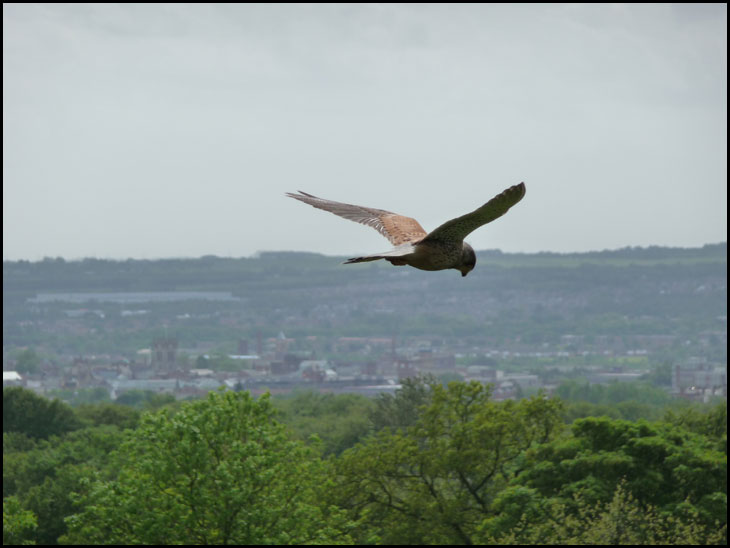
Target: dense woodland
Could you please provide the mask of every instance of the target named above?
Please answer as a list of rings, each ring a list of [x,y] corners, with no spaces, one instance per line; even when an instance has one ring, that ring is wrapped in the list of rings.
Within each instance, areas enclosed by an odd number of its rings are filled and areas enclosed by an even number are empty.
[[[255,400],[248,392],[214,392],[199,400],[179,403],[157,395],[135,406],[107,403],[71,407],[57,400],[49,401],[21,387],[3,389],[3,446],[4,544],[264,544],[268,543],[395,544],[567,544],[726,544],[727,428],[726,403],[690,404],[675,401],[655,404],[661,418],[653,421],[610,418],[596,411],[631,402],[596,403],[578,400],[568,386],[565,399],[537,396],[522,400],[493,401],[489,385],[420,378],[407,380],[397,393],[376,398],[303,392],[277,399],[265,395]]]

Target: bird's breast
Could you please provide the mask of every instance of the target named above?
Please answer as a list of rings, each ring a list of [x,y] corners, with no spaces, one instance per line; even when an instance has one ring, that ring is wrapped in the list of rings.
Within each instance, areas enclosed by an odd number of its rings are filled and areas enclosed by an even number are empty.
[[[456,267],[459,263],[462,254],[461,245],[454,245],[453,243],[434,241],[428,241],[419,243],[415,245],[414,253],[410,255],[408,263],[412,266],[424,270],[441,270]]]

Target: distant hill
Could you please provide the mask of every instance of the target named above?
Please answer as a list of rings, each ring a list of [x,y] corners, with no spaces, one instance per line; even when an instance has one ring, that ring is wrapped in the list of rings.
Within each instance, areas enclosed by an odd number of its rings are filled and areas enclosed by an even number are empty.
[[[233,259],[208,256],[195,259],[129,260],[84,259],[76,262],[49,258],[37,262],[15,261],[3,263],[3,340],[6,348],[34,345],[65,349],[135,351],[163,328],[178,337],[183,345],[202,341],[227,341],[285,332],[289,336],[416,336],[472,339],[500,346],[561,345],[566,335],[583,337],[587,344],[599,337],[650,336],[679,345],[672,351],[721,359],[726,354],[727,274],[727,244],[723,243],[688,249],[655,247],[567,254],[553,253],[519,254],[491,250],[479,251],[477,268],[465,279],[455,271],[429,272],[377,263],[342,266],[344,258],[297,252],[263,252],[254,257]],[[83,304],[53,300],[46,293],[139,293],[133,299],[117,297]],[[636,343],[627,340],[622,343],[625,349]]]
[[[3,295],[8,298],[40,291],[100,291],[219,290],[228,291],[240,286],[245,281],[263,283],[268,286],[288,283],[290,276],[307,285],[311,283],[311,277],[332,273],[334,277],[328,281],[336,283],[340,275],[358,279],[375,268],[394,269],[384,262],[353,266],[342,266],[345,257],[326,256],[314,253],[278,251],[274,252],[261,252],[251,258],[226,258],[210,255],[195,259],[119,260],[87,258],[82,260],[68,261],[61,258],[46,258],[40,261],[3,261]],[[637,247],[581,253],[504,253],[498,250],[477,251],[478,262],[477,269],[470,278],[486,267],[533,268],[577,267],[582,265],[633,266],[727,264],[727,243],[723,242],[696,248],[676,248],[653,246],[646,248]],[[447,271],[429,275],[444,277]],[[424,274],[410,269],[402,269],[415,274]]]

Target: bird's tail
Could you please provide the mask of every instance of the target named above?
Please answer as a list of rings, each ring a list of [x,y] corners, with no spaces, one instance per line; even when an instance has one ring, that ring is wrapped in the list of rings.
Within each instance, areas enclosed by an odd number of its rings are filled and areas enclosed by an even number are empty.
[[[365,256],[361,257],[351,258],[344,262],[343,264],[352,264],[356,263],[373,261],[382,259],[385,257],[381,256]]]
[[[396,259],[413,253],[415,248],[412,244],[402,244],[389,251],[381,253],[353,258],[347,260],[342,264],[350,264],[373,261],[383,259],[389,260]]]

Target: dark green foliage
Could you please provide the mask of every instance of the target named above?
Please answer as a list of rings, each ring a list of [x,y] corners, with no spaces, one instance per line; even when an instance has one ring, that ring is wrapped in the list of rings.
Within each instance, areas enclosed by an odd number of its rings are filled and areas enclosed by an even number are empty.
[[[491,401],[491,389],[478,383],[452,383],[445,387],[439,384],[427,385],[430,393],[412,425],[396,429],[384,428],[367,440],[344,453],[337,466],[342,480],[338,493],[339,503],[350,509],[352,517],[360,523],[360,540],[376,539],[382,544],[473,544],[480,523],[489,514],[494,497],[519,467],[522,453],[533,444],[547,442],[562,429],[558,402],[540,396],[529,400],[498,402]],[[405,394],[411,396],[420,392],[414,384]],[[399,392],[391,403],[398,409],[397,400],[402,396]]]
[[[64,541],[85,544],[230,544],[243,545],[270,544],[331,543],[348,539],[343,530],[346,525],[339,510],[322,504],[322,495],[330,483],[323,463],[305,445],[288,440],[285,427],[273,420],[273,411],[267,396],[255,401],[247,392],[210,393],[206,399],[183,405],[175,415],[165,411],[145,415],[140,425],[114,457],[119,469],[117,480],[96,482],[83,500],[84,511],[68,519],[69,532]]]
[[[37,526],[37,520],[31,511],[23,509],[17,497],[8,497],[3,499],[3,545],[10,545],[33,544],[31,538]]]
[[[608,504],[619,484],[641,508],[653,507],[681,521],[689,514],[694,515],[693,520],[710,530],[725,527],[727,519],[726,496],[726,475],[727,455],[710,439],[666,423],[631,422],[604,418],[584,418],[574,422],[571,436],[545,444],[528,451],[524,469],[515,483],[531,489],[543,497],[561,502],[572,513],[578,512],[580,506]]]
[[[307,440],[314,434],[321,440],[323,455],[338,455],[346,449],[353,446],[372,430],[367,417],[373,406],[372,400],[360,395],[350,394],[333,395],[310,392],[298,392],[286,397],[278,397],[273,400],[274,406],[278,409],[281,421],[287,425],[298,439]]]
[[[669,408],[682,406],[683,402],[673,398],[663,389],[652,386],[643,381],[627,382],[614,382],[607,385],[591,384],[585,382],[569,381],[561,384],[554,393],[566,402],[565,413],[566,422],[571,423],[577,419],[585,417],[598,416],[635,421],[640,419],[655,420],[662,418]]]
[[[75,409],[77,417],[85,423],[93,426],[108,425],[112,425],[116,426],[120,429],[131,428],[135,428],[139,421],[140,415],[139,411],[128,406],[117,403],[101,403],[99,404],[82,404]]]
[[[70,406],[58,400],[49,401],[29,390],[19,387],[3,388],[3,432],[19,432],[33,438],[45,439],[53,435],[59,435],[80,427],[80,422]]]
[[[445,386],[431,378],[408,380],[395,395],[369,400],[359,396],[303,393],[276,400],[275,410],[267,396],[255,400],[246,392],[215,393],[200,401],[184,403],[146,414],[117,404],[90,404],[71,409],[79,428],[44,439],[13,431],[3,435],[4,541],[10,543],[224,544],[290,543],[475,544],[725,544],[727,504],[726,478],[726,405],[677,407],[655,421],[586,417],[565,426],[562,401],[541,396],[517,401],[493,401],[490,386],[454,382]],[[620,416],[619,404],[583,402]]]
[[[81,491],[90,474],[106,476],[114,473],[109,462],[109,454],[120,444],[122,437],[117,427],[107,425],[76,430],[61,437],[54,436],[47,440],[41,440],[30,445],[18,434],[4,434],[3,471],[3,497],[14,496],[20,500],[24,508],[31,511],[37,518],[37,525],[31,537],[37,544],[55,544],[59,536],[66,532],[65,518],[74,512],[73,493]]]
[[[609,503],[586,504],[580,495],[576,496],[570,505],[553,499],[542,498],[533,490],[520,487],[504,489],[495,505],[498,515],[483,522],[478,537],[482,544],[523,545],[670,545],[725,544],[726,526],[716,528],[702,526],[696,513],[688,512],[680,518],[658,511],[655,507],[639,504],[621,483],[616,488]]]
[[[708,410],[703,410],[696,407],[691,407],[677,411],[670,410],[665,413],[664,420],[680,426],[687,430],[716,439],[724,444],[726,454],[727,430],[727,402],[718,402]]]
[[[419,418],[422,408],[431,402],[432,392],[432,387],[438,384],[434,376],[423,376],[416,378],[406,378],[401,381],[401,386],[394,395],[384,393],[377,396],[375,400],[375,406],[369,416],[376,433],[384,428],[396,429],[405,428],[415,425]]]
[[[171,394],[163,394],[142,390],[130,390],[123,393],[115,400],[117,404],[134,407],[139,409],[152,410],[157,409],[175,402],[175,397]]]
[[[88,388],[62,389],[49,391],[47,396],[60,399],[74,407],[79,405],[101,403],[111,401],[108,388],[102,387],[90,387]]]

